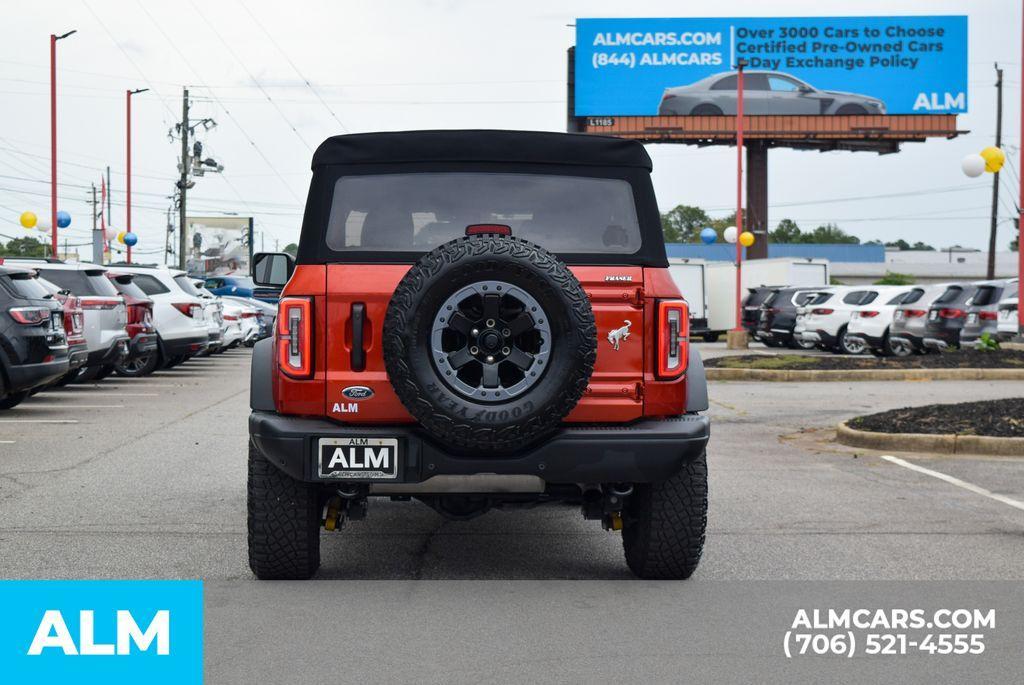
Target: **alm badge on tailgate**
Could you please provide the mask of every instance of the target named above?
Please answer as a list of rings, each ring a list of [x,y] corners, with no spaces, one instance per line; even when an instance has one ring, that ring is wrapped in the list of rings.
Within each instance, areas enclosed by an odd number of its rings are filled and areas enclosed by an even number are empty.
[[[319,474],[320,478],[345,479],[395,479],[398,475],[398,440],[393,438],[348,437],[350,438],[319,438]]]

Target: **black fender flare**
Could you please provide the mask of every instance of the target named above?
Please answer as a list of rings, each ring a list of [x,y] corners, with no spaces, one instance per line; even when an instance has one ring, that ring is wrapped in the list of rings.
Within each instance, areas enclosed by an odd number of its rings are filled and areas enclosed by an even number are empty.
[[[273,396],[273,336],[257,342],[253,348],[250,371],[250,407],[253,410],[276,412]]]
[[[705,370],[699,351],[695,346],[690,345],[686,378],[686,403],[685,412],[690,413],[705,411],[709,409],[708,391]]]

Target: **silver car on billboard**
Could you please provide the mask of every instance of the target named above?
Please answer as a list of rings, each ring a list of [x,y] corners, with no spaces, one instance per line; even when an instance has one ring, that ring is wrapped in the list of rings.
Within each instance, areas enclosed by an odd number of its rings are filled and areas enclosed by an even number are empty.
[[[857,115],[870,114],[883,115],[887,112],[884,103],[879,99],[859,94],[820,90],[789,74],[772,71],[744,71],[744,113],[752,115]],[[659,115],[735,115],[737,110],[737,72],[724,72],[707,77],[690,85],[671,87],[664,91],[658,111]]]

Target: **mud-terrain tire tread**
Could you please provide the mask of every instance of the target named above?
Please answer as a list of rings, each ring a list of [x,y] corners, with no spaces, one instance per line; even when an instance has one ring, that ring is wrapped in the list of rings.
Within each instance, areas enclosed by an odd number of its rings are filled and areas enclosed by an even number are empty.
[[[456,239],[436,248],[419,260],[399,283],[388,307],[383,329],[383,349],[386,368],[393,387],[401,402],[426,430],[449,446],[460,450],[513,451],[553,431],[577,404],[586,391],[597,355],[597,330],[589,298],[579,282],[568,268],[552,254],[538,245],[517,238],[492,235],[477,235]],[[529,262],[532,268],[541,270],[556,284],[569,305],[572,328],[578,337],[574,346],[575,360],[558,393],[535,411],[518,421],[497,426],[485,426],[462,420],[440,408],[417,382],[408,362],[410,345],[414,344],[413,320],[417,313],[415,304],[434,283],[438,273],[463,259],[481,256],[512,259],[512,265]]]
[[[638,484],[626,504],[622,537],[626,561],[632,572],[642,579],[688,579],[698,566],[704,547],[708,505],[708,486],[706,456],[706,451],[696,459],[686,464],[680,472],[662,483]]]
[[[264,458],[251,440],[249,446],[247,498],[248,516],[248,552],[250,568],[259,579],[301,580],[310,578],[320,566],[320,537],[321,509],[319,505],[319,490],[316,485],[296,480],[284,473]]]

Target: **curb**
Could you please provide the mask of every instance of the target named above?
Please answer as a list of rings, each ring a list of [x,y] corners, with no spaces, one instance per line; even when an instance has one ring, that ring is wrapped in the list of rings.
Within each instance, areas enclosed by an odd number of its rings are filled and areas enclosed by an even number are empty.
[[[1024,368],[977,369],[979,368],[900,369],[794,370],[759,369],[717,367],[706,367],[705,371],[707,380],[731,381],[804,382],[855,381],[894,381],[967,380],[1024,380]]]
[[[1024,457],[1024,438],[1011,438],[969,435],[945,434],[885,433],[859,430],[849,427],[845,421],[837,425],[837,442],[846,445],[884,451],[901,451],[1019,457]]]

